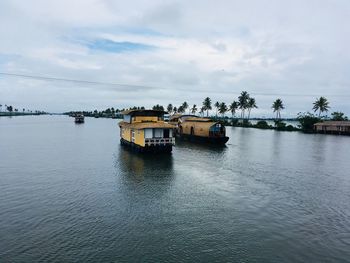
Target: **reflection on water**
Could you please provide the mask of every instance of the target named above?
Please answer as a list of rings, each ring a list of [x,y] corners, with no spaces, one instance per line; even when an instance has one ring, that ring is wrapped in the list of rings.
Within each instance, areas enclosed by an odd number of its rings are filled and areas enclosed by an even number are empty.
[[[225,146],[220,147],[177,140],[172,154],[139,154],[120,146],[117,120],[98,118],[86,118],[84,125],[75,125],[73,119],[63,116],[0,118],[0,262],[247,262],[348,262],[350,257],[350,188],[349,163],[350,137],[319,135],[308,135],[297,132],[281,132],[233,127],[227,127],[226,131],[230,139]]]
[[[226,144],[222,145],[222,144],[200,143],[196,142],[192,142],[187,140],[179,139],[177,137],[176,144],[176,148],[184,149],[188,148],[187,149],[198,151],[204,151],[220,153],[224,153],[227,149],[227,148]]]
[[[149,154],[137,153],[126,147],[120,145],[118,153],[116,160],[116,164],[117,168],[121,170],[127,177],[132,179],[142,181],[146,177],[155,177],[159,178],[168,177],[173,174],[173,159],[172,154],[166,153],[153,154]]]

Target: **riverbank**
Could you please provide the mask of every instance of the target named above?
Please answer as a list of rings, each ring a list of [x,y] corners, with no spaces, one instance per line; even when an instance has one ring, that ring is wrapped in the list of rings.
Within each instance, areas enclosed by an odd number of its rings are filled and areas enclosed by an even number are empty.
[[[268,119],[264,119],[258,118],[260,119],[243,120],[236,118],[217,118],[213,117],[215,118],[210,118],[214,121],[217,121],[222,123],[223,125],[228,126],[237,127],[248,128],[267,129],[281,131],[303,131],[301,130],[299,121],[296,119],[284,119],[280,120]]]
[[[0,117],[5,117],[22,116],[33,116],[38,115],[36,116],[41,115],[46,115],[49,113],[38,113],[22,112],[0,112]]]

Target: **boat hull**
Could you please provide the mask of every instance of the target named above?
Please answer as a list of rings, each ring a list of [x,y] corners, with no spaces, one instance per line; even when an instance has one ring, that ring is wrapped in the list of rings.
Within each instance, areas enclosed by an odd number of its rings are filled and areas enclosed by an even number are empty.
[[[143,147],[132,142],[130,142],[126,140],[121,138],[120,141],[121,145],[122,145],[131,149],[137,152],[146,153],[168,153],[172,152],[172,146],[171,144],[167,144],[163,145],[164,144],[154,145],[149,146],[147,145]]]
[[[178,134],[178,137],[182,139],[187,140],[192,142],[205,143],[220,145],[224,145],[229,139],[230,138],[226,136],[222,137],[205,137],[193,135],[181,134],[183,135]]]

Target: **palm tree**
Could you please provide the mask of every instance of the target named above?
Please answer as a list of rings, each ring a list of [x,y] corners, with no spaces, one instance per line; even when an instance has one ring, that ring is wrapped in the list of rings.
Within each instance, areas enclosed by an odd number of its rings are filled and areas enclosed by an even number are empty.
[[[196,113],[197,109],[197,107],[195,103],[191,109],[191,113],[194,114]]]
[[[203,102],[203,110],[206,110],[207,112],[207,116],[208,118],[209,110],[210,110],[212,109],[211,104],[211,99],[208,97],[206,97]]]
[[[232,119],[233,118],[235,114],[237,109],[238,109],[239,105],[239,103],[235,101],[234,101],[230,104],[229,109],[232,115]]]
[[[163,111],[164,111],[164,107],[162,105],[156,104],[158,105],[154,105],[152,109],[154,110]]]
[[[177,107],[174,107],[173,110],[174,114],[178,112],[178,111]]]
[[[182,105],[178,107],[177,112],[180,113],[184,113],[185,111],[184,107],[182,106],[184,105]]]
[[[187,102],[185,102],[187,101],[183,102],[182,106],[183,110],[184,113],[186,110],[189,106]]]
[[[280,119],[281,117],[281,113],[280,113],[284,108],[283,101],[279,98],[277,99],[275,99],[277,100],[273,102],[272,106],[273,112],[276,112],[276,119]]]
[[[220,103],[217,101],[214,105],[216,109],[216,116],[217,118],[217,114],[220,107]]]
[[[245,111],[247,108],[247,104],[249,97],[249,95],[247,91],[242,91],[239,97],[238,98],[239,107],[241,110],[241,118],[244,119]]]
[[[204,107],[205,106],[201,107],[199,112],[202,117],[203,117],[205,109]]]
[[[256,104],[255,98],[250,98],[252,97],[248,98],[247,104],[248,112],[248,122],[250,118],[251,109],[252,110],[254,108],[258,108]]]
[[[316,101],[312,104],[314,105],[313,108],[314,112],[319,111],[318,117],[320,117],[321,113],[326,112],[328,112],[329,108],[330,108],[328,100],[326,98],[321,96],[318,100],[317,98]]]
[[[219,109],[219,113],[222,114],[222,118],[223,118],[225,113],[226,113],[228,109],[225,103],[226,102],[221,102],[223,103],[220,103]]]
[[[167,110],[170,115],[173,111],[173,105],[172,104],[168,104],[167,109]]]

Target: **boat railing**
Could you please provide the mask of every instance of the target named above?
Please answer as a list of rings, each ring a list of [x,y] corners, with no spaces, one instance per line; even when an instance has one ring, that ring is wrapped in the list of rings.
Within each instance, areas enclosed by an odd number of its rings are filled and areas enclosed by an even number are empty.
[[[172,138],[146,138],[145,141],[145,145],[149,146],[154,145],[165,145],[170,144],[175,145],[175,139],[174,137]]]

